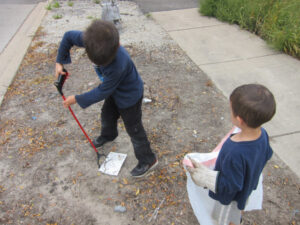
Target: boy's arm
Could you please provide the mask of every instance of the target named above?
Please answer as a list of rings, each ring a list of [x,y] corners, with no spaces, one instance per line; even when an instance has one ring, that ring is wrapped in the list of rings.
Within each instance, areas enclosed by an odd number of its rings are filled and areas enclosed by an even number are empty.
[[[111,71],[110,74],[105,75],[103,83],[101,84],[97,87],[88,92],[87,92],[80,95],[75,95],[76,101],[82,108],[86,108],[91,105],[98,102],[103,100],[110,96],[115,90],[118,86],[122,80],[122,74],[117,72],[118,71]]]
[[[223,162],[221,168],[222,168],[219,174],[217,182],[217,190],[218,194],[225,194],[235,196],[235,194],[243,189],[244,181],[244,170],[245,172],[244,166],[243,159],[239,157],[233,157],[227,156],[227,157]]]
[[[74,45],[80,47],[84,47],[83,40],[83,32],[79,31],[69,31],[65,33],[60,44],[57,55],[56,62],[62,65],[71,63],[70,50]]]

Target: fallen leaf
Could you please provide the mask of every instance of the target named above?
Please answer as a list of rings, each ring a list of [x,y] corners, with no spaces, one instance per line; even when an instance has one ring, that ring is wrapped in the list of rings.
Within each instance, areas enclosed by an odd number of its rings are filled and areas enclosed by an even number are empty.
[[[128,184],[128,180],[125,178],[123,178],[123,184]]]

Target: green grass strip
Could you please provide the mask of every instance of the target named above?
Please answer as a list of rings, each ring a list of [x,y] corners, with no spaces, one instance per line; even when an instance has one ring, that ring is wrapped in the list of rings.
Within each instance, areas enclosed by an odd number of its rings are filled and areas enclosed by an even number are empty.
[[[237,24],[242,28],[250,31],[260,36],[276,49],[296,57],[300,59],[300,0],[200,0],[200,11],[203,15],[218,18],[219,20],[228,22],[233,24]]]

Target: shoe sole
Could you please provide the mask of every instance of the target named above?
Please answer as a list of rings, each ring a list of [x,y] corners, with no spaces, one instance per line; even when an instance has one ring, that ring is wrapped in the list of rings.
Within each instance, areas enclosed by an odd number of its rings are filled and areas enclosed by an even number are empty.
[[[156,162],[143,174],[136,176],[132,176],[131,174],[132,177],[137,178],[145,177],[148,173],[149,175],[149,171],[150,173],[158,164],[158,160],[156,160]]]

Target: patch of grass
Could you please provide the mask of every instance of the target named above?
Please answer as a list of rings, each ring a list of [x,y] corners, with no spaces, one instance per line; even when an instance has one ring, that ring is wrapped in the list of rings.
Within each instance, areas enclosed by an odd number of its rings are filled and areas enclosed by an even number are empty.
[[[96,4],[100,4],[101,1],[99,0],[94,0],[93,2]]]
[[[147,13],[145,16],[148,18],[152,18],[152,17],[151,13]]]
[[[59,2],[58,1],[54,1],[52,5],[54,8],[59,8],[60,6]]]
[[[48,10],[51,11],[52,9],[52,8],[51,4],[49,4],[45,7],[47,11]]]
[[[57,19],[61,19],[63,16],[60,14],[56,14],[52,16],[54,17],[52,18]]]
[[[68,6],[72,7],[74,4],[73,2],[69,1],[68,0],[68,4],[67,2]]]
[[[296,57],[300,58],[300,0],[219,0],[200,0],[200,12],[205,15],[214,17],[227,22],[237,24],[241,27],[250,31],[260,36],[276,49]]]
[[[87,19],[93,20],[100,19],[94,16],[87,16]]]

